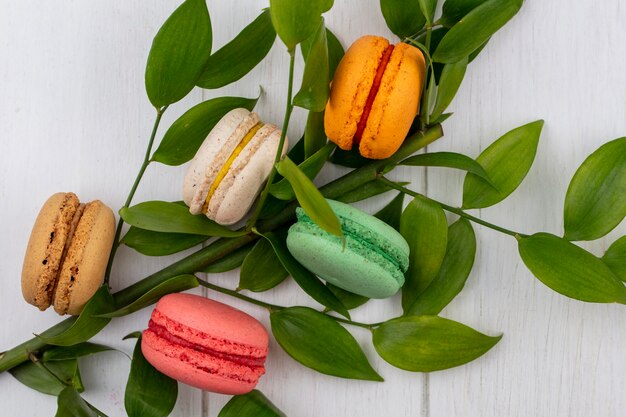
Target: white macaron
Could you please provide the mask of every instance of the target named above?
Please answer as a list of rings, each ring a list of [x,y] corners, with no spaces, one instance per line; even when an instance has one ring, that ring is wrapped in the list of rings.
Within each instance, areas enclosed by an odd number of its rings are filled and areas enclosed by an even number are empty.
[[[183,199],[192,214],[204,213],[208,218],[222,225],[230,225],[238,222],[246,215],[270,174],[279,144],[281,132],[276,126],[262,123],[258,115],[243,108],[237,108],[227,113],[210,132],[192,160],[185,177],[183,187]],[[286,137],[282,155],[286,153],[288,141]]]

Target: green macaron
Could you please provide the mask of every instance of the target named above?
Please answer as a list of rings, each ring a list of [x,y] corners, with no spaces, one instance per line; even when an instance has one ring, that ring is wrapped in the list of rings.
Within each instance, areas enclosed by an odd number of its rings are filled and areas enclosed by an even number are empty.
[[[290,227],[287,239],[287,246],[292,255],[306,268],[328,282],[345,290],[371,298],[386,298],[395,294],[404,285],[404,275],[409,263],[409,246],[402,236],[394,229],[380,220],[349,205],[331,200],[327,200],[339,219],[345,239],[345,248],[341,238],[326,232],[314,223],[302,208],[296,210],[298,222]]]

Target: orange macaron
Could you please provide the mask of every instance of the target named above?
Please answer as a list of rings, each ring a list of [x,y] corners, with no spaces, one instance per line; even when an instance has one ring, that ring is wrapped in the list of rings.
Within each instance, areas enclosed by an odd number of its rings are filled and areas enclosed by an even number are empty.
[[[330,95],[325,112],[324,124],[327,137],[344,150],[351,150],[353,146],[357,146],[361,155],[371,159],[384,159],[396,152],[405,138],[418,111],[425,76],[426,64],[422,52],[416,47],[403,43],[392,46],[386,38],[375,36],[364,36],[356,41],[347,51],[337,68],[331,87]]]

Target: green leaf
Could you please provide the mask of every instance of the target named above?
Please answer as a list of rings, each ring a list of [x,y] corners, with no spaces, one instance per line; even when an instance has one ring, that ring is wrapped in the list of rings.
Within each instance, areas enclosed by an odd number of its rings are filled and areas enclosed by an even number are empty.
[[[294,359],[304,365],[321,373],[351,379],[356,379],[376,381],[383,381],[370,364],[357,342],[351,334],[334,320],[326,315],[307,307],[292,307],[272,312],[270,316],[272,333],[282,348]]]
[[[482,45],[469,55],[468,59],[468,63],[469,63],[473,62],[484,49],[487,45],[490,39],[490,38],[486,40]]]
[[[523,4],[523,0],[489,0],[474,9],[453,26],[444,37],[432,57],[435,62],[448,63],[454,63],[468,56],[477,49],[514,16],[515,16]]]
[[[359,168],[371,162],[372,161],[361,156],[357,147],[353,147],[353,149],[348,151],[337,148],[330,158],[330,162],[339,165],[350,168]]]
[[[535,277],[552,289],[568,297],[583,301],[605,303],[615,302],[626,304],[626,287],[601,260],[590,253],[562,238],[546,233],[538,233],[529,237],[519,238],[519,253],[525,264]]]
[[[380,5],[383,16],[388,27],[391,31],[401,39],[412,36],[419,32],[424,26],[426,22],[426,18],[424,15],[420,6],[421,0],[380,0]]]
[[[120,209],[120,215],[126,223],[142,229],[160,232],[192,234],[208,236],[229,237],[235,237],[240,236],[246,232],[233,231],[210,220],[203,215],[192,215],[187,208],[176,203],[160,201],[149,201],[140,203],[134,206]]]
[[[612,270],[615,275],[623,281],[626,281],[626,236],[623,236],[612,244],[606,252],[602,259],[607,266]]]
[[[400,231],[401,216],[403,209],[404,193],[401,192],[384,207],[381,210],[374,214],[374,216],[386,223],[395,229]]]
[[[396,367],[409,371],[428,372],[452,368],[469,362],[488,352],[503,336],[490,337],[460,323],[436,316],[409,316],[389,320],[373,331],[373,341],[375,349],[384,360]]]
[[[431,24],[433,20],[437,4],[437,0],[418,0],[419,7],[428,24]],[[409,12],[409,11],[405,9],[405,12]]]
[[[430,284],[437,275],[441,267],[446,252],[448,237],[448,228],[447,221],[444,211],[438,203],[425,197],[417,196],[407,206],[401,216],[400,232],[409,245],[410,251],[409,269],[405,274],[405,283],[402,290],[402,305],[405,312],[413,305],[416,299]]]
[[[142,254],[149,256],[164,256],[180,252],[195,246],[207,240],[207,236],[177,233],[168,233],[146,230],[135,227],[131,227],[121,241],[125,245],[132,248]]]
[[[276,232],[268,232],[263,235],[271,244],[276,254],[284,267],[300,287],[310,296],[315,300],[326,307],[337,312],[342,315],[349,318],[349,314],[346,308],[336,296],[311,272],[299,263],[290,253],[286,245],[286,237],[284,233]]]
[[[468,63],[468,58],[464,58],[457,62],[444,65],[438,85],[437,96],[430,118],[433,120],[438,119],[445,110],[450,104],[456,95],[464,77]]]
[[[269,290],[282,282],[288,275],[288,273],[283,266],[277,256],[270,242],[265,239],[260,239],[248,254],[243,262],[240,274],[238,289],[247,289],[254,292],[261,292]]]
[[[467,171],[480,177],[489,183],[491,183],[489,176],[480,164],[473,159],[465,155],[451,152],[436,152],[434,153],[426,153],[410,157],[400,162],[400,165],[415,166],[445,167],[458,169]]]
[[[277,407],[258,390],[254,390],[246,394],[233,396],[222,409],[217,417],[287,417]]]
[[[327,138],[324,129],[324,112],[314,112],[310,111],[307,118],[307,122],[305,128],[303,146],[304,144],[304,154],[306,158],[309,158],[321,149],[327,144]],[[329,149],[334,149],[334,147]]]
[[[293,51],[296,45],[308,38],[316,31],[319,26],[322,19],[321,14],[329,10],[333,4],[333,0],[314,0],[304,1],[282,0],[270,0],[270,12],[273,25],[278,35],[287,47],[289,51]]]
[[[430,284],[415,300],[407,311],[407,315],[436,315],[458,295],[464,286],[473,266],[476,252],[476,238],[470,223],[464,219],[460,219],[448,228],[448,239],[446,253],[440,268],[439,272]]]
[[[340,301],[346,308],[346,309],[351,310],[360,306],[366,303],[370,298],[360,295],[356,294],[335,286],[328,282],[327,281],[326,285],[331,291]]]
[[[441,124],[451,116],[454,114],[452,113],[445,113],[433,120],[431,120],[431,124],[433,125],[437,124]]]
[[[125,393],[125,409],[129,417],[165,417],[169,415],[173,409],[178,395],[178,383],[173,379],[161,373],[152,366],[144,357],[141,350],[141,338],[138,338],[135,347],[128,380]]]
[[[60,346],[71,346],[88,340],[95,335],[107,325],[111,319],[107,318],[97,317],[96,315],[112,311],[115,307],[115,303],[110,293],[107,285],[102,285],[87,303],[80,314],[69,328],[56,335],[49,336],[39,335],[38,337],[42,339],[46,344]]]
[[[114,351],[115,349],[109,346],[87,342],[83,342],[75,345],[64,347],[55,347],[44,351],[42,358],[44,362],[55,361],[62,361],[70,359],[74,359],[106,351]]]
[[[565,238],[574,241],[598,239],[613,230],[626,216],[626,136],[610,142],[603,145],[590,155],[577,170],[570,184],[566,195],[564,212]]]
[[[297,166],[303,174],[312,181],[322,169],[330,154],[337,146],[333,143],[328,143],[320,149],[314,154]],[[292,186],[286,177],[270,186],[270,194],[279,199],[288,201],[293,200],[296,196]]]
[[[190,274],[186,274],[173,277],[152,288],[132,303],[117,310],[106,314],[99,314],[98,317],[105,317],[112,318],[125,316],[140,310],[157,302],[162,297],[168,294],[185,291],[196,287],[199,285],[196,277]]]
[[[420,120],[422,120],[423,124],[427,126],[430,125],[430,115],[431,109],[436,97],[437,91],[436,79],[432,72],[428,82],[428,86],[422,97],[422,100],[420,106]],[[421,47],[422,51],[424,51]]]
[[[277,169],[280,174],[287,179],[293,188],[297,199],[301,206],[309,217],[320,227],[333,235],[342,236],[342,232],[339,220],[327,202],[319,191],[309,178],[286,156],[282,161],[277,164]]]
[[[310,50],[307,56],[300,91],[293,97],[293,105],[301,107],[316,112],[320,112],[324,110],[327,102],[330,88],[330,82],[328,77],[329,71],[329,55],[326,36],[326,32],[323,17],[319,26],[313,36]]]
[[[58,408],[55,417],[99,417],[99,413],[96,413],[82,397],[78,393],[74,387],[65,387],[60,393],[57,400]]]
[[[377,180],[373,180],[361,185],[355,189],[351,190],[340,196],[337,200],[346,203],[351,203],[361,201],[387,192],[393,190],[389,185]],[[409,182],[396,182],[397,185],[404,186],[410,184]]]
[[[341,43],[335,35],[328,29],[326,34],[328,47],[329,61],[329,80],[332,80],[338,65],[345,53],[344,49]]]
[[[446,0],[442,9],[442,15],[440,20],[443,25],[447,27],[452,27],[465,16],[474,9],[487,1],[488,0]]]
[[[219,88],[238,80],[244,76],[260,63],[270,50],[276,38],[276,33],[273,28],[268,8],[266,9],[251,23],[242,30],[235,38],[209,57],[202,73],[196,83],[199,87],[210,89]]]
[[[220,273],[230,271],[237,268],[241,266],[245,258],[252,249],[254,244],[250,244],[240,248],[233,252],[218,260],[204,268],[201,272],[210,273]]]
[[[211,24],[205,0],[186,0],[166,21],[155,37],[148,58],[145,76],[146,90],[151,103],[158,109],[178,101],[187,95],[194,87],[210,55],[212,39]]]
[[[30,361],[21,364],[9,370],[12,376],[16,378],[19,382],[32,389],[45,394],[57,396],[69,385],[65,384],[74,384],[78,369],[78,364],[76,359],[71,359],[44,364],[49,372],[44,369],[42,364],[36,364]]]
[[[511,194],[521,183],[532,166],[536,153],[539,139],[544,122],[540,120],[514,129],[504,135],[484,150],[476,160],[483,168],[491,180],[491,184],[476,174],[468,173],[465,178],[463,192],[463,208],[483,208],[491,206],[501,201]]]
[[[177,166],[191,160],[210,132],[222,117],[230,111],[236,108],[245,108],[251,111],[257,103],[258,98],[252,99],[237,97],[221,97],[205,101],[193,107],[176,120],[166,132],[158,148],[152,156],[152,160],[168,165]]]

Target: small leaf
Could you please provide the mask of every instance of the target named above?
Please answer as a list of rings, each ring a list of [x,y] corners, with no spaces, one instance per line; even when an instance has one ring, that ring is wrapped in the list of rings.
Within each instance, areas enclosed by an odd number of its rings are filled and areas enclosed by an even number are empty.
[[[278,172],[289,181],[294,190],[297,200],[310,218],[323,229],[334,235],[342,236],[342,232],[339,220],[315,185],[311,181],[289,158],[285,157],[277,166]]]
[[[237,268],[241,266],[244,260],[247,255],[253,248],[253,243],[242,247],[209,265],[199,272],[212,273],[220,273],[230,271]]]
[[[431,109],[436,97],[437,91],[436,79],[432,72],[429,79],[428,86],[425,92],[422,97],[422,101],[420,105],[420,120],[422,120],[423,124],[427,126],[430,125],[430,115]]]
[[[519,238],[519,253],[525,264],[535,277],[552,289],[568,297],[589,302],[607,303],[614,302],[626,304],[626,288],[623,284],[603,262],[592,254],[562,238],[546,233],[538,233],[529,237]]]
[[[346,309],[351,310],[360,306],[366,303],[370,298],[361,295],[355,294],[341,288],[335,286],[328,282],[327,281],[326,285],[331,291],[341,302],[346,308]]]
[[[114,351],[115,349],[109,346],[87,342],[83,342],[75,345],[64,347],[55,347],[44,351],[42,358],[44,362],[55,361],[60,361],[82,357],[106,351]]]
[[[157,109],[176,102],[184,97],[192,90],[210,55],[212,39],[211,24],[205,0],[186,0],[165,22],[155,37],[149,54],[145,76],[146,91],[151,102]]]
[[[442,9],[442,15],[440,20],[443,25],[447,27],[451,27],[474,9],[487,1],[488,0],[446,0]]]
[[[410,316],[389,320],[373,331],[373,342],[376,350],[383,359],[392,365],[404,370],[420,372],[428,372],[452,368],[469,362],[481,356],[491,349],[501,338],[501,336],[493,337],[488,336],[460,323],[436,316]]]
[[[480,164],[473,159],[465,155],[451,152],[437,152],[433,153],[426,153],[410,157],[400,162],[400,165],[413,166],[419,166],[442,167],[454,168],[467,171],[480,177],[489,183],[491,182],[488,175]]]
[[[439,272],[430,284],[415,300],[407,311],[407,315],[436,315],[458,295],[464,286],[473,266],[476,252],[476,238],[471,225],[466,219],[460,219],[448,228],[448,239],[446,253]]]
[[[412,36],[419,32],[425,26],[426,19],[420,6],[421,0],[380,0],[380,5],[383,16],[388,27],[391,31],[401,39]]]
[[[270,50],[276,38],[276,33],[273,28],[268,8],[266,9],[251,23],[242,30],[235,38],[209,57],[199,78],[196,83],[199,87],[210,89],[219,88],[238,80],[244,76],[260,63]]]
[[[438,92],[431,116],[430,115],[431,120],[438,119],[440,116],[450,104],[456,95],[464,77],[468,63],[468,58],[464,58],[457,62],[444,65],[438,85]]]
[[[322,169],[330,154],[337,146],[333,143],[328,143],[320,149],[314,154],[298,165],[299,170],[306,175],[309,179],[313,180]],[[270,189],[270,193],[277,198],[288,201],[292,200],[296,197],[293,188],[290,183],[285,177],[283,179],[271,185]]]
[[[607,266],[612,270],[615,275],[623,281],[626,281],[626,236],[623,236],[612,244],[606,252],[602,259]]]
[[[194,275],[186,274],[173,277],[152,288],[147,292],[130,304],[110,313],[96,315],[99,317],[105,317],[112,318],[125,316],[140,310],[157,302],[162,297],[168,294],[185,291],[199,286],[197,278]]]
[[[399,194],[384,207],[381,210],[374,214],[374,216],[386,223],[395,229],[400,231],[401,216],[403,209],[404,193],[400,192]]]
[[[595,240],[605,235],[615,228],[626,216],[626,137],[609,142],[603,145],[590,155],[577,170],[570,184],[566,195],[564,212],[565,222],[565,238],[572,241],[589,240]]]
[[[489,0],[474,9],[453,26],[444,37],[433,55],[434,62],[449,63],[453,63],[465,58],[477,49],[514,16],[515,16],[523,4],[523,0]]]
[[[222,409],[217,417],[287,417],[277,407],[258,390],[254,390],[246,394],[233,396]]]
[[[393,190],[389,185],[377,180],[373,180],[343,194],[336,200],[346,203],[351,203],[361,201],[387,192]],[[409,182],[396,182],[397,185],[404,186],[410,184]]]
[[[501,201],[510,195],[521,183],[532,166],[536,153],[539,139],[543,125],[543,119],[514,129],[504,135],[484,150],[476,160],[483,168],[491,180],[491,184],[473,173],[468,173],[465,178],[463,190],[463,208],[483,208],[491,206]]]
[[[238,97],[221,97],[205,101],[193,107],[176,120],[166,132],[158,148],[153,155],[151,160],[173,166],[180,165],[191,160],[212,129],[225,114],[236,108],[245,108],[251,111],[259,99],[250,99]]]
[[[125,393],[125,409],[129,417],[165,417],[169,415],[173,409],[178,395],[178,386],[177,381],[159,372],[144,358],[141,348],[141,338],[139,338],[136,343]]]
[[[338,65],[345,53],[344,49],[341,43],[335,35],[328,29],[326,34],[328,47],[329,59],[329,80],[332,80]]]
[[[324,110],[327,102],[330,88],[328,75],[329,73],[329,60],[325,26],[323,17],[313,37],[309,52],[306,59],[302,83],[300,90],[293,99],[293,105],[301,107],[316,112],[320,112]]]
[[[246,232],[233,231],[210,220],[203,215],[192,215],[187,208],[176,203],[159,201],[148,201],[126,208],[120,209],[120,215],[126,223],[139,228],[159,232],[192,234],[208,236],[229,237],[235,237],[243,235]]]
[[[454,114],[452,113],[445,113],[440,116],[437,119],[431,120],[431,124],[435,125],[436,124],[441,124],[451,116]]]
[[[401,216],[400,231],[410,247],[410,259],[409,268],[405,275],[405,283],[402,290],[402,305],[405,312],[412,306],[417,298],[430,284],[437,275],[441,267],[446,252],[448,237],[448,228],[447,221],[444,211],[438,203],[425,197],[417,196],[407,206]]]
[[[12,376],[16,378],[19,382],[32,389],[45,394],[58,396],[68,385],[66,384],[72,384],[78,368],[78,364],[76,359],[57,361],[45,365],[49,372],[31,361],[25,362],[9,370]]]
[[[272,246],[266,239],[260,239],[248,254],[243,262],[240,275],[240,279],[238,289],[247,289],[254,292],[261,292],[269,290],[279,284],[289,275],[276,255]]]
[[[74,387],[67,387],[61,391],[58,397],[58,408],[55,417],[99,417],[99,413],[96,413],[82,397],[78,393]]]
[[[284,267],[300,287],[315,300],[326,307],[337,312],[342,315],[349,318],[349,314],[347,310],[336,296],[311,272],[299,263],[290,253],[286,245],[286,237],[284,233],[268,232],[263,235],[272,245],[276,254]]]
[[[38,335],[46,344],[60,346],[71,346],[88,340],[95,335],[107,325],[111,319],[98,317],[96,315],[112,311],[115,307],[115,302],[109,291],[107,285],[102,285],[87,303],[80,314],[69,328],[56,335],[48,336]]]
[[[132,248],[142,254],[149,256],[164,256],[173,254],[193,247],[207,240],[207,236],[177,233],[168,233],[146,230],[135,227],[131,227],[121,241],[125,245]]]
[[[351,334],[334,320],[326,315],[307,307],[291,307],[270,313],[270,317],[272,332],[280,346],[294,359],[304,365],[321,373],[345,378],[378,381],[383,381],[370,364],[357,342]]]
[[[322,19],[321,14],[329,10],[333,4],[333,0],[311,0],[307,1],[279,0],[270,0],[270,12],[273,25],[278,35],[287,47],[289,51],[293,51],[296,45],[308,38],[316,31],[319,26]]]
[[[305,128],[303,146],[304,144],[304,154],[306,158],[309,158],[321,149],[327,144],[327,138],[324,129],[324,112],[317,112],[309,111]]]

